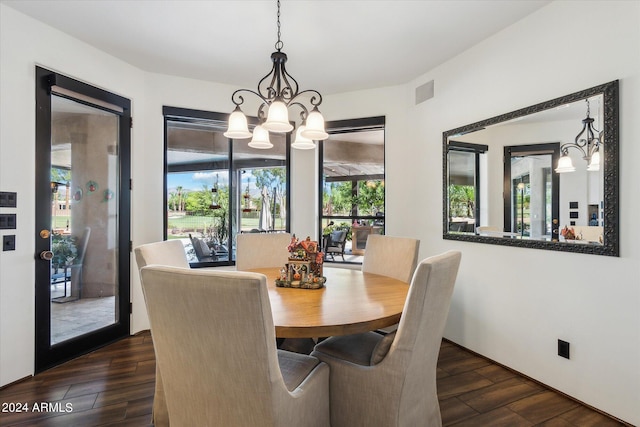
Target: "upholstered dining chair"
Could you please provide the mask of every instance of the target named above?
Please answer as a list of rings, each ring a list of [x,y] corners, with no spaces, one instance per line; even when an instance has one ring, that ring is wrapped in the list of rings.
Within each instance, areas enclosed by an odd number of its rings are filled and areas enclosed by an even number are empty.
[[[374,332],[352,335],[331,337],[318,344],[311,354],[330,365],[330,392],[331,426],[338,427],[377,426],[383,427],[404,426],[423,426],[436,427],[442,425],[436,387],[436,364],[461,256],[461,252],[449,251],[443,254],[425,259],[419,264],[413,277],[398,329],[393,334],[383,335]]]
[[[410,283],[416,267],[419,251],[420,241],[416,239],[375,234],[370,234],[368,237],[362,267],[362,271],[392,277],[405,282]],[[378,332],[384,334],[394,332],[397,328],[397,324],[388,327],[379,329]]]
[[[243,233],[236,236],[236,270],[241,271],[260,268],[283,267],[287,263],[289,254],[287,248],[291,242],[291,233]],[[295,352],[307,354],[311,352],[315,344],[314,340],[310,338],[289,338],[285,339],[278,339],[279,348],[289,350]]]
[[[237,235],[236,240],[236,270],[241,271],[252,269],[274,267],[283,267],[288,261],[288,253],[287,248],[291,241],[291,233],[242,233]]]
[[[166,240],[137,246],[134,250],[136,261],[139,269],[147,265],[154,264],[177,267],[190,268],[183,243],[179,240]]]
[[[141,268],[141,276],[158,365],[162,373],[169,418],[172,426],[329,426],[329,367],[314,357],[275,349],[275,332],[265,276],[257,273],[187,269],[152,265]]]
[[[167,240],[140,245],[134,249],[135,256],[139,271],[144,267],[153,264],[190,269],[183,243],[179,240]],[[168,415],[163,387],[162,377],[157,364],[156,371],[155,389],[152,413],[152,422],[157,427],[165,427],[169,425]]]
[[[417,263],[420,241],[416,239],[374,234],[370,234],[368,237],[361,271],[388,276],[405,282],[410,284]]]

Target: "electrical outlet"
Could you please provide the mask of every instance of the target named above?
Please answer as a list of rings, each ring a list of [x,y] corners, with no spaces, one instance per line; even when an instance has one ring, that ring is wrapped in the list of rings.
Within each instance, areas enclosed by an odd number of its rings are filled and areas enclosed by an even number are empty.
[[[7,235],[3,236],[3,243],[2,250],[5,251],[10,251],[15,250],[15,235]]]
[[[558,339],[558,355],[565,358],[570,359],[570,343],[562,340]]]

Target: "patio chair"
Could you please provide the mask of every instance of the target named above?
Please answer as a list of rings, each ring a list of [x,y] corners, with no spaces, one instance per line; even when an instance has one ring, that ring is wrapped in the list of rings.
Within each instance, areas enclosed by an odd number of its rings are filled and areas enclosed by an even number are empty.
[[[345,261],[344,256],[347,234],[347,230],[335,230],[329,235],[325,249],[325,256],[331,256],[332,260],[335,261],[335,256],[336,254],[341,256],[343,261]]]
[[[82,288],[82,271],[91,231],[91,227],[85,227],[84,231],[77,244],[77,255],[72,265],[65,266],[62,273],[56,273],[51,275],[51,284],[55,287],[58,283],[62,283],[65,288],[64,291],[64,297],[59,297],[54,300],[57,302],[67,302],[71,300],[81,298]],[[69,296],[67,296],[66,286],[67,282],[71,282]]]
[[[199,262],[209,262],[217,260],[217,256],[202,239],[193,236],[189,233],[189,237],[195,252],[197,258]]]

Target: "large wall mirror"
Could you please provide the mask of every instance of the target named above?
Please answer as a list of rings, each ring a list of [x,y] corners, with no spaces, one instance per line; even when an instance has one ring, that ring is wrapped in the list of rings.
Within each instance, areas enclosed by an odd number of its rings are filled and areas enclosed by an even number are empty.
[[[619,256],[618,170],[619,166],[618,133],[618,80],[448,131],[443,133],[443,233],[444,239],[613,256]]]

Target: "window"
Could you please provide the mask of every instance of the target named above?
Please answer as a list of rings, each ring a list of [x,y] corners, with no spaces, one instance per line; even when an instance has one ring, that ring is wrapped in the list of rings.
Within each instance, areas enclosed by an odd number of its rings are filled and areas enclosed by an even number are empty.
[[[480,172],[482,155],[488,150],[488,146],[484,145],[453,141],[449,141],[448,163],[449,181],[448,185],[449,201],[448,212],[450,232],[475,233],[477,227],[481,225],[481,184]]]
[[[187,256],[192,267],[223,265],[232,265],[235,261],[235,237],[238,232],[270,232],[287,231],[289,227],[288,213],[289,199],[289,134],[270,134],[274,148],[267,150],[259,150],[248,147],[249,140],[230,140],[222,135],[226,128],[227,114],[200,111],[168,107],[164,107],[165,123],[165,163],[166,167],[165,188],[165,239],[179,239],[184,243]]]
[[[344,249],[345,262],[361,262],[364,254],[367,236],[372,233],[384,234],[385,214],[384,131],[384,117],[369,118],[327,122],[326,127],[330,137],[319,144],[320,150],[320,220],[319,229],[326,249],[332,231],[347,230],[347,239]],[[334,257],[327,260],[331,262],[339,259]]]

